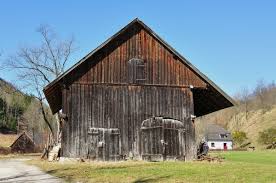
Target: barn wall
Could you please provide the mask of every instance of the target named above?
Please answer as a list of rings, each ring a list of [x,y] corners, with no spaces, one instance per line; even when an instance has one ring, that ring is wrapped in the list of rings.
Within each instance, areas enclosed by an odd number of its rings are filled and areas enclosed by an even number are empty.
[[[145,73],[146,79],[143,84],[179,86],[192,85],[196,87],[206,87],[206,83],[193,71],[185,64],[184,64],[171,52],[139,25],[135,25],[131,29],[127,31],[112,42],[104,47],[102,50],[90,58],[73,72],[70,76],[70,82],[75,82],[84,84],[91,83],[128,83],[130,79],[128,73],[128,61],[133,58],[138,58],[144,60],[146,69]]]
[[[184,123],[186,130],[186,141],[187,157],[190,159],[195,153],[190,150],[194,145],[194,131],[193,124],[190,119],[190,116],[193,112],[192,93],[189,88],[156,86],[135,86],[98,84],[74,84],[63,90],[63,110],[68,116],[68,120],[63,128],[63,138],[62,142],[63,156],[76,157],[87,157],[89,140],[88,135],[88,130],[90,127],[115,128],[119,128],[121,135],[121,148],[122,155],[128,156],[131,151],[136,157],[140,156],[141,151],[140,136],[141,130],[140,130],[142,121],[154,116],[161,116],[176,119]]]
[[[194,87],[205,88],[206,84],[197,74],[184,64],[158,41],[139,25],[135,25],[101,49],[73,71],[63,81],[65,88],[62,95],[62,109],[69,116],[68,121],[63,128],[63,155],[71,157],[86,156],[88,152],[88,129],[92,127],[119,128],[121,132],[122,149],[121,150],[122,154],[127,155],[132,151],[135,156],[140,156],[140,129],[142,121],[154,116],[160,116],[169,117],[181,121],[185,124],[186,133],[186,155],[189,160],[195,155],[194,138],[194,125],[191,121],[190,117],[194,112],[193,95],[188,85],[193,85]],[[145,68],[144,72],[145,80],[133,83],[132,69],[130,73],[129,60],[134,58],[141,59],[144,63]]]

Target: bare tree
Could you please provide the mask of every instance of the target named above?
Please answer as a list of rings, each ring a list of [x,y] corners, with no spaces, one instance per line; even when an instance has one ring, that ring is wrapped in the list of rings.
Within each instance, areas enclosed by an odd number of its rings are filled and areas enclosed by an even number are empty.
[[[9,57],[4,64],[4,67],[11,69],[17,74],[19,85],[29,89],[38,100],[40,104],[41,111],[43,118],[47,125],[53,137],[54,137],[54,133],[52,125],[47,116],[47,110],[46,112],[44,101],[45,101],[45,97],[42,91],[45,86],[64,72],[67,63],[74,50],[73,45],[74,41],[73,37],[67,40],[59,40],[54,31],[48,26],[42,25],[37,30],[42,39],[39,46],[27,47],[21,47],[15,55]],[[58,127],[60,124],[59,113],[58,114],[57,119]],[[59,135],[59,128],[58,133]]]
[[[244,88],[241,92],[241,99],[240,97],[241,103],[244,107],[246,122],[248,119],[249,106],[250,98],[250,94],[248,88]]]
[[[254,92],[255,95],[257,100],[257,105],[260,105],[258,106],[257,107],[257,108],[261,107],[262,113],[264,113],[266,109],[267,111],[268,106],[266,102],[266,97],[267,89],[265,83],[263,79],[261,79],[257,81],[257,85]]]

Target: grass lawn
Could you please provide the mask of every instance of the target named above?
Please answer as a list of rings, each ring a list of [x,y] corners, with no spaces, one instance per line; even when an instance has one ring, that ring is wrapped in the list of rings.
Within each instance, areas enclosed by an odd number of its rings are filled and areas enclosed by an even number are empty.
[[[223,163],[194,162],[146,162],[142,161],[114,162],[77,163],[52,163],[35,160],[28,162],[38,166],[45,171],[58,177],[62,178],[68,182],[113,182],[111,183],[120,182],[240,182],[276,182],[276,151],[257,151],[253,152],[224,152],[218,154],[226,158]]]
[[[0,147],[9,147],[14,142],[17,137],[17,135],[15,134],[4,134],[0,133]]]

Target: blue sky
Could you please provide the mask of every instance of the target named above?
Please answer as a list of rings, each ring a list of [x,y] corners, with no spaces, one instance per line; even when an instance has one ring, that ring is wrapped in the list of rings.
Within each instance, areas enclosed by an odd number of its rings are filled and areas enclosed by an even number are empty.
[[[166,41],[225,91],[232,96],[244,87],[253,88],[258,80],[263,79],[269,82],[276,79],[276,1],[235,1],[207,0],[197,1],[163,1],[159,0],[119,1],[76,1],[62,0],[56,1],[52,0],[44,1],[33,0],[23,1],[5,0],[0,3],[0,50],[2,54],[0,62],[6,57],[15,53],[18,47],[26,45],[36,45],[39,41],[39,37],[35,30],[40,24],[49,24],[60,36],[65,38],[74,35],[78,49],[73,56],[68,66],[73,64],[132,20],[137,17],[150,27]],[[0,77],[10,81],[15,80],[14,73],[0,70]]]

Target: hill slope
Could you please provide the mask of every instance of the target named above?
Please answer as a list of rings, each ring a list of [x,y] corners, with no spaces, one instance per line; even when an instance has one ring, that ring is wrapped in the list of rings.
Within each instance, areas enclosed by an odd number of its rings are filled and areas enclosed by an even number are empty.
[[[258,139],[259,133],[266,129],[273,127],[276,128],[276,106],[274,106],[265,112],[261,109],[253,110],[247,113],[247,115],[242,111],[237,108],[240,108],[236,106],[232,108],[219,111],[203,117],[197,119],[196,124],[197,131],[198,141],[201,140],[206,124],[210,123],[214,123],[219,125],[231,132],[236,131],[243,131],[247,134],[248,140],[255,147],[260,149],[264,147],[263,145],[258,143]]]
[[[202,134],[204,131],[206,124],[211,123],[218,124],[231,132],[236,131],[242,131],[246,133],[249,141],[253,144],[252,145],[258,148],[263,148],[264,146],[258,143],[259,132],[261,132],[269,128],[276,128],[276,85],[274,81],[270,83],[266,83],[260,79],[254,89],[250,91],[246,88],[239,93],[237,93],[235,98],[237,105],[233,107],[216,112],[205,116],[198,119],[196,125],[198,140],[202,139]]]
[[[34,98],[30,96],[25,94],[18,90],[11,84],[0,78],[0,127],[1,129],[5,129],[5,131],[10,130],[15,132],[16,131],[17,121],[22,117],[24,113],[30,105],[32,101]]]
[[[34,97],[30,95],[25,94],[19,90],[11,84],[0,78],[0,147],[3,146],[3,147],[11,143],[7,141],[12,141],[13,138],[9,138],[13,134],[20,133],[25,130],[33,139],[36,144],[37,145],[42,147],[47,139],[49,131],[48,127],[43,119],[41,111],[41,107],[39,101]],[[56,129],[56,123],[53,116],[50,111],[50,110],[45,104],[46,114],[48,119],[51,123],[54,130]]]
[[[250,112],[247,119],[246,120],[245,113],[241,112],[236,116],[236,120],[235,118],[231,118],[231,119],[227,124],[227,128],[231,131],[238,130],[246,132],[248,139],[252,142],[254,146],[258,147],[262,147],[262,145],[258,143],[258,139],[259,133],[271,127],[276,128],[276,106],[265,112],[259,109],[259,110],[254,111]]]

